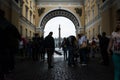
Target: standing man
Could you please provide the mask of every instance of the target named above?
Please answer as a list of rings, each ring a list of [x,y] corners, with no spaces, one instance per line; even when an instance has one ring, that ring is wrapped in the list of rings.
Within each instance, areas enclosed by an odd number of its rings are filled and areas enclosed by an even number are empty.
[[[54,32],[50,32],[46,38],[45,36],[45,49],[47,53],[47,58],[48,64],[48,68],[53,68],[52,64],[52,60],[55,48],[54,38],[52,37],[53,33]]]
[[[35,36],[33,38],[33,54],[32,52],[33,61],[38,61],[39,59],[39,55],[40,57],[39,53],[40,43],[40,38],[38,33],[35,33]]]
[[[103,61],[102,64],[106,66],[110,65],[109,64],[109,58],[107,50],[109,43],[109,38],[106,37],[106,32],[103,32],[102,34],[101,41],[101,45],[102,49],[101,47],[101,53]]]

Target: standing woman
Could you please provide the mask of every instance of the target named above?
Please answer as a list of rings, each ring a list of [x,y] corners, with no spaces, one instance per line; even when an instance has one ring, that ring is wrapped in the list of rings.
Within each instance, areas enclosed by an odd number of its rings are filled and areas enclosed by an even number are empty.
[[[112,59],[113,57],[114,69],[114,80],[120,80],[120,24],[118,23],[116,27],[115,33],[114,31],[112,34],[112,36],[109,43],[108,49],[108,53],[110,53],[111,48],[113,52]],[[119,12],[116,13],[119,13],[120,13],[120,9]],[[120,14],[118,14],[118,15],[119,15]]]
[[[62,45],[61,45],[64,55],[64,60],[67,60],[67,39],[65,37],[62,42]]]

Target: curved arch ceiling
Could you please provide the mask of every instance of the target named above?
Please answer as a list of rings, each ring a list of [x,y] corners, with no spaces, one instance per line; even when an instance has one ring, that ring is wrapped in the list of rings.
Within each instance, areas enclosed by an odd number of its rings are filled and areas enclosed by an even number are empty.
[[[46,15],[44,16],[41,22],[40,26],[43,30],[45,26],[48,21],[53,18],[56,17],[60,16],[65,17],[69,19],[74,23],[76,29],[79,25],[80,26],[78,21],[76,17],[70,12],[62,9],[57,9],[55,10],[54,10],[50,12]]]
[[[84,3],[85,0],[35,0],[37,4],[38,5],[43,4],[45,5],[48,4],[46,5],[51,4],[57,3],[56,4],[58,3],[59,5],[61,2],[61,4],[65,3],[70,4],[79,4],[79,5]]]

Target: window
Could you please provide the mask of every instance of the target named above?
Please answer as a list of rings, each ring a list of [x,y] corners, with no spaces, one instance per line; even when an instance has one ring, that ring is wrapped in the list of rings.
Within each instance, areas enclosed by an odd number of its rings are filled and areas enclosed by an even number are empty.
[[[90,20],[90,9],[88,12],[88,23]]]
[[[22,36],[22,26],[20,26],[20,33]]]
[[[32,1],[30,1],[30,6],[32,9]]]
[[[26,31],[26,39],[28,37],[27,32],[27,28]]]
[[[26,5],[26,16],[25,16],[28,20],[28,7]]]
[[[101,27],[102,26],[98,25],[98,33],[101,34]]]
[[[90,29],[89,31],[89,40],[90,38]]]
[[[32,37],[31,32],[30,30],[30,39]]]
[[[93,38],[95,35],[95,29],[93,27]]]
[[[30,22],[32,22],[32,11],[30,11]]]
[[[33,24],[35,24],[35,15],[33,15]]]
[[[99,4],[97,5],[98,11],[98,16],[100,13],[100,5]]]
[[[94,8],[92,11],[92,16],[94,20]]]

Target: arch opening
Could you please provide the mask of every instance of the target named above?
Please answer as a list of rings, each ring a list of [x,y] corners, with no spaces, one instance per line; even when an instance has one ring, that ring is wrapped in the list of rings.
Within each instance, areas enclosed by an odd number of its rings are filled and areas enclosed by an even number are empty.
[[[65,17],[55,17],[51,19],[46,23],[44,31],[44,36],[47,36],[51,30],[52,31],[53,31],[54,34],[53,35],[54,38],[58,38],[59,36],[59,26],[61,30],[60,32],[61,36],[61,38],[68,37],[70,35],[74,35],[75,37],[76,33],[75,26],[72,21]]]
[[[42,19],[40,23],[40,29],[43,29],[41,30],[43,33],[44,36],[44,32],[45,26],[50,19],[57,17],[65,17],[69,19],[69,20],[73,22],[74,25],[76,30],[76,35],[79,31],[80,26],[81,28],[80,22],[74,14],[69,11],[62,9],[57,9],[53,10],[47,13]]]

